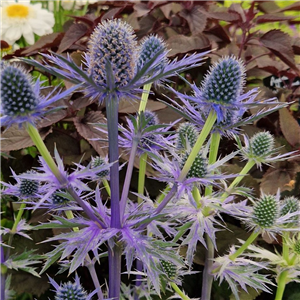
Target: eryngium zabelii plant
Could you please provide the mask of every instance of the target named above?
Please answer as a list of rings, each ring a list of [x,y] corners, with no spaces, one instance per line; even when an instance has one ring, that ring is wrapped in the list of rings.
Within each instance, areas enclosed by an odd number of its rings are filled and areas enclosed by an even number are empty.
[[[202,299],[210,300],[213,280],[227,281],[235,298],[239,300],[239,290],[252,288],[270,293],[270,286],[278,285],[276,300],[281,300],[285,285],[299,276],[299,204],[295,198],[281,199],[279,195],[261,195],[259,199],[241,187],[243,179],[253,167],[292,158],[297,152],[281,154],[276,149],[273,136],[268,132],[261,132],[252,137],[241,136],[242,127],[285,106],[275,98],[259,100],[257,88],[245,92],[245,67],[242,60],[233,56],[222,58],[213,65],[200,86],[188,83],[192,93],[184,94],[172,87],[171,77],[202,64],[207,52],[189,55],[179,60],[169,60],[167,46],[161,38],[151,35],[138,42],[130,25],[118,19],[104,20],[95,28],[82,66],[77,66],[71,58],[55,54],[43,55],[45,62],[23,59],[29,64],[75,84],[71,89],[44,97],[40,95],[41,81],[35,81],[19,65],[6,63],[1,66],[2,125],[8,127],[16,123],[26,129],[40,153],[39,166],[27,173],[17,174],[13,171],[14,184],[2,182],[4,195],[13,195],[19,199],[21,206],[12,228],[2,228],[1,233],[9,236],[7,243],[1,243],[2,283],[9,280],[7,269],[23,270],[39,276],[33,264],[42,263],[42,274],[55,262],[70,274],[76,273],[75,280],[59,284],[49,277],[56,294],[53,299],[100,299],[151,299],[155,294],[164,299],[166,292],[182,299],[191,299],[182,289],[182,279],[192,273],[194,256],[198,242],[206,247],[206,261],[203,273]],[[48,114],[55,113],[52,104],[76,90],[82,91],[90,100],[106,106],[107,127],[95,123],[96,128],[108,135],[108,157],[92,157],[87,167],[77,163],[74,169],[66,169],[57,148],[52,158],[35,125]],[[41,257],[28,250],[20,257],[11,254],[10,247],[15,233],[28,238],[27,230],[38,230],[44,228],[70,228],[44,241],[53,243],[53,249]],[[220,214],[227,214],[245,223],[250,235],[246,242],[231,247],[229,254],[215,258],[214,253],[217,247],[216,231],[227,229]],[[165,86],[174,95],[169,105],[188,122],[161,124],[155,113],[145,108],[152,84]],[[266,270],[275,269],[273,255],[261,262],[255,254],[261,250],[251,245],[259,235],[267,232],[275,238],[283,237],[283,253],[277,255],[281,268],[275,270],[276,282],[266,275]],[[125,97],[141,102],[136,116],[128,116],[126,125],[118,124],[118,108],[120,100]],[[155,200],[145,193],[145,177],[147,164],[155,170],[154,179],[165,183],[165,188]],[[33,227],[22,218],[24,210],[35,210],[41,208],[51,211],[53,219]],[[218,159],[219,142],[224,135],[236,139],[237,150]],[[223,174],[220,168],[235,156],[247,162],[239,174]],[[76,271],[81,266],[87,267],[95,289],[89,293],[82,287]],[[108,256],[109,276],[107,285],[100,281],[95,266]],[[139,160],[138,193],[129,190],[136,156]],[[124,183],[120,187],[120,150],[129,155]],[[124,270],[132,280],[126,288],[121,281]],[[255,114],[243,117],[249,107],[259,107]],[[109,196],[109,202],[102,199],[102,184]],[[1,299],[8,298],[9,292],[3,285]],[[186,245],[186,256],[181,256],[180,247]],[[236,202],[235,194],[245,198]],[[122,257],[127,265],[122,270]],[[227,184],[227,179],[232,179],[231,185]]]

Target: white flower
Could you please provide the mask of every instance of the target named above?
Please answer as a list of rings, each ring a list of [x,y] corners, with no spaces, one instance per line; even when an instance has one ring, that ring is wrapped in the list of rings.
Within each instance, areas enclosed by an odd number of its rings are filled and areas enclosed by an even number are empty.
[[[57,5],[59,5],[59,1],[64,10],[67,10],[80,9],[81,7],[86,5],[86,3],[91,4],[98,2],[100,0],[52,0],[54,1],[49,1],[48,5],[48,9],[51,11],[54,11],[54,6],[53,2],[57,1]]]
[[[28,44],[32,45],[35,41],[34,34],[36,34],[40,36],[51,33],[53,32],[52,28],[55,22],[54,14],[42,8],[42,3],[30,4],[30,0],[20,0],[17,2],[14,0],[2,0],[1,2],[0,13],[2,17],[1,32],[1,39],[12,45],[23,36]]]

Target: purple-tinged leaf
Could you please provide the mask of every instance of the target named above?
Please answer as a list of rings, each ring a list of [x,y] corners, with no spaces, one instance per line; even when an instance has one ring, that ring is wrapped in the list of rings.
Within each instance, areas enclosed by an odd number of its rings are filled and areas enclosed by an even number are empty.
[[[187,21],[189,25],[190,31],[191,31],[193,35],[197,35],[199,33],[203,32],[204,28],[205,29],[207,21],[207,19],[206,15],[201,12],[201,8],[203,10],[201,6],[196,5],[190,10],[184,10],[179,13],[179,15]]]
[[[271,22],[277,22],[291,20],[296,18],[296,16],[286,16],[283,14],[277,13],[279,14],[267,14],[261,15],[256,18],[256,23],[259,24]]]
[[[73,23],[65,34],[61,42],[57,51],[57,53],[61,53],[66,50],[76,42],[88,32],[88,29],[86,25],[82,23]]]
[[[285,63],[293,69],[299,72],[298,68],[295,64],[294,55],[292,45],[292,41],[291,37],[287,34],[278,29],[274,29],[264,34],[260,39],[261,44],[270,50]]]

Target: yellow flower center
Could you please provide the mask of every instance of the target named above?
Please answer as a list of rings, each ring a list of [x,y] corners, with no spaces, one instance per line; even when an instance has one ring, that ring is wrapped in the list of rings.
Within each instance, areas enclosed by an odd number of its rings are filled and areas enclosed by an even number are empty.
[[[24,18],[28,16],[29,12],[29,8],[27,6],[20,4],[14,4],[7,6],[6,9],[7,14],[9,17],[18,18]]]

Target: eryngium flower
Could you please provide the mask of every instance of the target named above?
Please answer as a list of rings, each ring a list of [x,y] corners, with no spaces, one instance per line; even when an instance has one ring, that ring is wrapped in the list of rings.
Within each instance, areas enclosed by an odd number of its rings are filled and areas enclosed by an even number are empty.
[[[28,64],[33,65],[46,72],[76,84],[81,84],[81,88],[85,95],[93,101],[97,100],[100,104],[106,97],[113,97],[119,99],[122,97],[137,98],[137,94],[142,92],[141,87],[148,84],[165,80],[170,77],[194,67],[201,65],[203,57],[207,52],[186,56],[179,61],[175,60],[169,61],[162,67],[161,62],[165,60],[165,51],[159,51],[146,63],[144,63],[141,69],[137,68],[138,56],[138,49],[135,39],[132,28],[125,22],[118,20],[107,20],[97,27],[93,34],[88,53],[84,55],[84,66],[77,66],[70,56],[64,57],[56,54],[46,55],[42,55],[47,59],[46,66],[42,63],[36,61],[24,59]]]
[[[20,195],[23,196],[29,197],[32,196],[36,196],[37,193],[39,188],[39,182],[34,180],[25,179],[21,179],[20,188],[19,186]]]
[[[244,142],[245,146],[242,146],[242,143],[240,139],[237,135],[235,137],[238,147],[240,150],[242,155],[245,160],[251,160],[255,162],[257,166],[261,167],[262,163],[267,164],[271,162],[281,161],[292,158],[299,155],[295,154],[299,151],[294,151],[282,154],[278,154],[280,148],[274,148],[274,137],[268,132],[261,132],[256,134],[250,139],[246,136],[244,136]]]
[[[118,19],[112,20],[104,21],[96,27],[91,37],[89,48],[89,57],[88,74],[90,74],[96,84],[104,88],[108,84],[106,71],[108,62],[110,63],[114,78],[115,86],[117,87],[126,85],[131,81],[134,76],[137,53],[137,43],[135,40],[135,36],[132,27],[128,24]]]
[[[208,159],[201,153],[199,153],[196,157],[192,164],[188,173],[186,176],[186,178],[202,178],[206,176],[208,172]],[[182,158],[181,163],[181,169],[182,169],[186,162],[190,154],[190,152],[186,152]]]
[[[1,64],[1,85],[0,89],[1,93],[1,114],[3,114],[0,120],[1,120],[2,126],[11,126],[14,122],[20,125],[25,122],[34,123],[35,119],[40,118],[44,115],[53,111],[55,109],[49,109],[46,111],[45,109],[54,102],[64,97],[73,91],[76,88],[72,88],[60,94],[58,93],[50,99],[52,93],[45,97],[41,95],[41,89],[39,80],[33,83],[32,79],[28,73],[19,66],[6,64]]]
[[[191,123],[186,122],[181,124],[180,124],[177,130],[177,134],[176,147],[179,150],[185,150],[192,149],[192,148],[195,144],[199,134],[198,129],[197,131],[196,126]]]
[[[88,300],[92,299],[92,296],[97,292],[96,290],[89,294],[84,290],[80,283],[80,280],[77,274],[76,274],[75,278],[75,282],[73,283],[69,281],[69,282],[58,285],[52,278],[48,277],[50,281],[50,282],[55,289],[56,294],[55,296],[55,300]]]
[[[269,195],[263,195],[260,200],[256,203],[253,209],[253,221],[262,228],[268,228],[274,225],[278,217],[279,209],[279,204],[275,196]]]
[[[295,197],[291,196],[292,197],[286,197],[282,202],[282,207],[280,211],[280,215],[283,216],[289,213],[293,213],[298,212],[300,208],[299,201],[300,200]],[[299,215],[298,215],[291,217],[291,222],[287,225],[290,226],[297,225],[299,221]]]
[[[167,50],[166,45],[162,39],[156,35],[151,35],[146,37],[141,41],[139,56],[139,58],[137,64],[137,68],[140,69],[147,63],[157,55],[157,53],[162,52],[164,55],[161,60],[159,64],[157,65],[156,70],[158,71],[164,68],[167,63]]]
[[[92,157],[91,163],[91,167],[92,169],[95,168],[102,166],[106,166],[108,165],[108,161],[107,157],[105,158],[98,156],[96,157]],[[101,178],[107,178],[109,175],[109,169],[108,169],[101,171],[97,173],[96,172],[96,176],[100,177]]]

